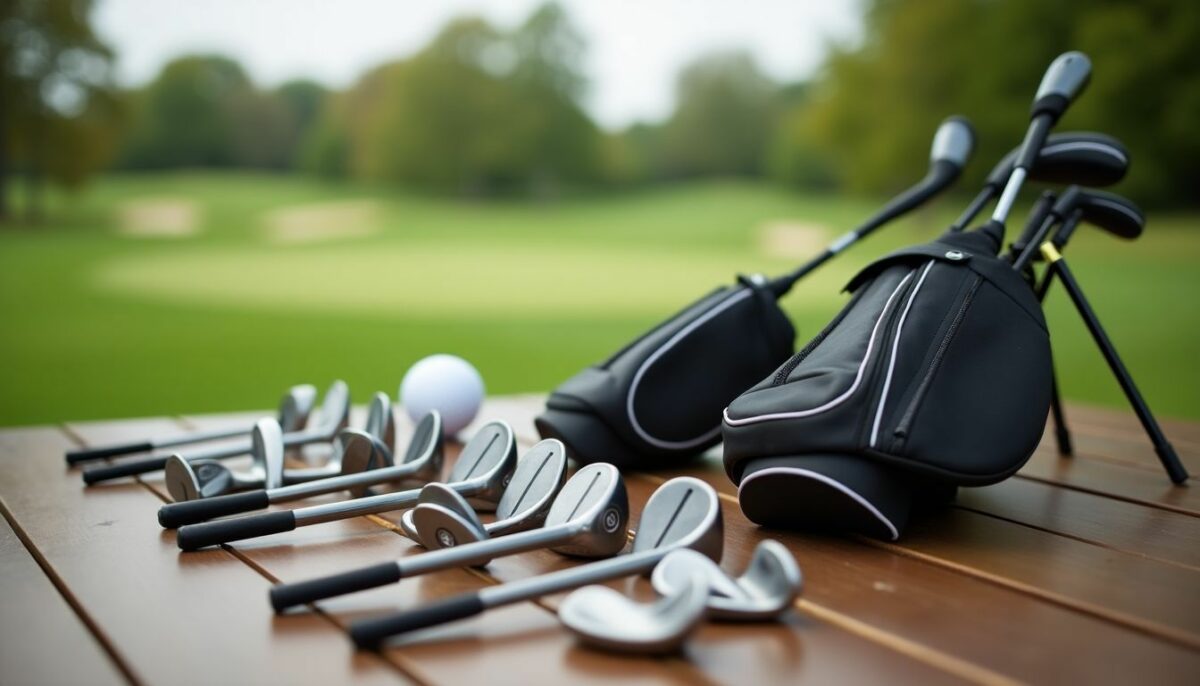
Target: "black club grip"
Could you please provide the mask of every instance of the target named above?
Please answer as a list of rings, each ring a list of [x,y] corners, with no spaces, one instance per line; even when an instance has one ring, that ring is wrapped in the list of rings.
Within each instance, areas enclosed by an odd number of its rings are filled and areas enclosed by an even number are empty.
[[[477,593],[470,593],[438,601],[412,611],[392,614],[382,617],[355,622],[349,627],[351,636],[358,648],[375,649],[387,638],[404,633],[469,617],[480,613],[485,609],[482,600]]]
[[[294,514],[291,510],[261,514],[227,520],[182,526],[177,533],[177,543],[180,549],[188,551],[231,541],[246,539],[294,530],[296,527]]]
[[[155,449],[151,442],[140,442],[120,445],[116,445],[98,448],[83,449],[72,451],[68,451],[65,455],[66,463],[72,464],[141,452],[147,452]]]
[[[264,489],[242,493],[223,495],[200,499],[166,504],[158,512],[158,521],[163,528],[172,529],[189,524],[193,524],[224,516],[268,508],[270,504],[269,494]]]
[[[395,583],[401,579],[399,567],[395,562],[387,562],[346,572],[291,584],[283,584],[275,586],[270,590],[270,601],[277,614],[289,608],[319,600]]]
[[[164,469],[167,460],[166,456],[140,459],[107,466],[90,468],[83,472],[83,479],[86,484],[93,484],[125,477],[133,476]]]

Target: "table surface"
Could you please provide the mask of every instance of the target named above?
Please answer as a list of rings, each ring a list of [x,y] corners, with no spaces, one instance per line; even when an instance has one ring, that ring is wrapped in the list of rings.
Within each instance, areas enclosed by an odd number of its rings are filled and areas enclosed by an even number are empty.
[[[740,573],[757,541],[774,536],[792,549],[806,577],[805,594],[784,622],[761,625],[705,624],[676,656],[658,659],[617,656],[579,646],[555,619],[558,596],[498,609],[471,620],[424,632],[379,653],[355,651],[345,632],[351,620],[579,563],[550,552],[534,552],[496,560],[483,570],[452,570],[323,603],[315,610],[277,617],[270,611],[266,592],[273,583],[305,579],[409,554],[415,547],[395,529],[399,513],[357,518],[194,553],[179,554],[172,533],[158,527],[155,511],[168,497],[159,475],[88,488],[62,460],[67,449],[246,422],[250,414],[129,420],[11,429],[0,432],[0,574],[0,683],[361,683],[475,684],[592,682],[761,684],[899,682],[1191,682],[1200,674],[1200,492],[1195,484],[1171,487],[1132,414],[1073,406],[1068,412],[1079,455],[1060,460],[1049,437],[1017,476],[991,487],[963,490],[953,508],[915,524],[899,543],[760,529],[744,519],[716,451],[687,471],[626,474],[634,519],[653,488],[681,472],[698,476],[720,491],[726,524],[725,569]],[[489,398],[479,419],[507,419],[525,447],[538,440],[532,424],[541,396]],[[1200,475],[1200,424],[1167,421],[1163,426],[1192,473]],[[646,593],[646,580],[613,582],[623,592]]]

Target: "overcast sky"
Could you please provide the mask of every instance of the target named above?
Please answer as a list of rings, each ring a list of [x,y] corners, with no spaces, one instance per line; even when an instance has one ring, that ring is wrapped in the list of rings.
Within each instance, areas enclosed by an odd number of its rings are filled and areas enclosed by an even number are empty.
[[[237,58],[260,85],[271,86],[294,77],[310,77],[333,87],[349,86],[365,70],[384,61],[412,53],[421,48],[452,16],[480,14],[499,26],[510,27],[524,19],[543,0],[100,0],[94,17],[97,29],[117,52],[117,79],[124,85],[140,85],[153,77],[165,62],[180,54],[216,51]],[[851,41],[858,36],[860,4],[855,0],[568,0],[562,3],[588,40],[587,69],[591,87],[585,105],[602,125],[612,128],[664,118],[672,110],[674,78],[680,67],[699,54],[723,48],[747,48],[767,73],[782,81],[807,77],[818,67],[828,40]]]

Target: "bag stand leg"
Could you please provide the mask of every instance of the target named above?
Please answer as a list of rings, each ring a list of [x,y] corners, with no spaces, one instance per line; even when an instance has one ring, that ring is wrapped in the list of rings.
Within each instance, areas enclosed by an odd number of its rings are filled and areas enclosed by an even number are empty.
[[[1180,461],[1176,452],[1165,436],[1102,325],[1064,259],[1051,241],[1041,244],[1041,252],[1049,266],[1044,279],[1044,286],[1048,287],[1050,280],[1057,276],[1062,283],[1142,424],[1155,449],[1156,453],[1173,483],[1182,484],[1190,477]]]
[[[1073,445],[1061,401],[1057,373],[1052,360],[1051,392],[1051,412],[1054,424],[1057,449],[1060,457],[1071,457],[1073,453]],[[1048,268],[1040,284],[1036,284],[1036,277],[1031,268],[1026,271],[1027,279],[1034,290],[1039,303],[1043,303],[1051,281],[1051,273]]]

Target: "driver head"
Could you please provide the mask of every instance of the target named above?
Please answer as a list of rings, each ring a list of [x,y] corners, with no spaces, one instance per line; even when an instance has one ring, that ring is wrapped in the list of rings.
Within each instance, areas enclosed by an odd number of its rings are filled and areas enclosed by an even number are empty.
[[[482,526],[484,538],[501,536],[538,527],[544,522],[556,495],[562,487],[566,473],[567,463],[565,447],[556,439],[547,439],[535,445],[522,456],[496,508],[496,517],[494,521]],[[461,519],[478,519],[466,501],[453,490],[441,484],[430,484],[422,490],[420,504],[402,514],[400,526],[407,535],[428,548],[442,547],[436,537],[429,535],[440,527],[436,520],[448,508]],[[421,507],[426,503],[439,506],[438,515],[429,516]],[[423,526],[416,523],[426,519],[432,520]]]
[[[315,405],[317,391],[314,386],[307,384],[291,386],[281,399],[278,414],[278,421],[284,432],[298,431],[304,428]]]
[[[467,499],[474,509],[481,511],[494,511],[517,464],[517,450],[514,433],[510,425],[506,421],[498,420],[487,423],[481,427],[463,448],[445,483],[469,483],[473,492]]]
[[[718,562],[723,552],[723,521],[719,499],[716,492],[711,486],[695,477],[675,477],[660,486],[651,496],[643,510],[632,546],[633,553],[660,548],[689,548],[697,551]]]
[[[1056,184],[1076,184],[1095,187],[1112,185],[1123,179],[1129,169],[1130,159],[1128,151],[1119,140],[1105,134],[1088,132],[1063,132],[1049,135],[1044,145],[1040,150],[1028,177],[1031,181]],[[1003,186],[1008,180],[1020,151],[1019,147],[1007,154],[989,173],[986,184],[998,187]]]
[[[580,469],[567,482],[555,498],[545,520],[546,528],[569,524],[575,526],[575,533],[568,542],[552,547],[555,551],[569,555],[585,557],[609,557],[621,551],[627,542],[627,529],[629,510],[626,488],[619,472],[612,464],[594,463]]]
[[[563,600],[558,609],[558,615],[563,624],[583,642],[602,649],[628,653],[653,654],[675,652],[705,616],[708,591],[704,575],[699,574],[688,580],[674,593],[649,604],[636,602],[614,589],[601,585],[588,586],[574,591]]]
[[[654,569],[651,580],[656,591],[664,597],[682,593],[686,584],[697,575],[703,577],[708,590],[708,615],[713,618],[737,621],[750,621],[774,618],[791,607],[802,588],[802,574],[792,554],[778,541],[766,539],[756,547],[746,571],[735,579],[731,578],[711,559],[693,550],[685,549],[672,551]]]

